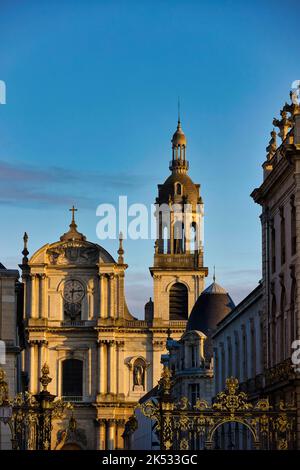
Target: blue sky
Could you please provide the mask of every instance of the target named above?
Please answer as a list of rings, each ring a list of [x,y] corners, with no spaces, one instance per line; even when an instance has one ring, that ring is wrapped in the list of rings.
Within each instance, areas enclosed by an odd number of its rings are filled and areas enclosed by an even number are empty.
[[[215,263],[218,282],[228,289],[235,301],[240,301],[260,280],[261,254],[259,209],[248,195],[262,180],[262,164],[274,117],[288,98],[292,81],[300,78],[299,44],[295,34],[299,27],[300,5],[295,1],[191,1],[49,1],[1,1],[0,5],[0,77],[7,85],[7,105],[0,105],[0,261],[8,267],[16,267],[21,255],[23,231],[29,232],[29,248],[31,253],[46,242],[55,242],[68,226],[70,217],[68,210],[73,203],[78,207],[77,219],[79,228],[91,241],[96,241],[96,206],[102,202],[116,203],[119,195],[127,194],[130,202],[153,203],[157,193],[156,185],[167,179],[171,148],[170,140],[176,126],[178,94],[181,98],[182,125],[188,140],[187,156],[190,162],[190,177],[200,185],[205,205],[205,264],[210,268],[209,283]],[[144,303],[152,292],[152,282],[148,270],[153,258],[153,241],[129,241],[125,243],[127,270],[126,287],[129,306],[135,315],[141,316]],[[116,256],[117,241],[103,241],[102,245]]]

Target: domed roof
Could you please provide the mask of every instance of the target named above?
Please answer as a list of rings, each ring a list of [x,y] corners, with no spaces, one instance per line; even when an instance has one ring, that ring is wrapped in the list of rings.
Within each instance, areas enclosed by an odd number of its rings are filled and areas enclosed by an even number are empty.
[[[234,303],[227,291],[221,286],[214,281],[208,288],[204,290],[198,298],[192,310],[188,320],[186,329],[187,331],[196,330],[203,332],[206,336],[210,336],[216,328],[218,323],[235,307]]]
[[[163,184],[159,188],[159,198],[161,203],[165,202],[168,203],[169,195],[174,196],[175,192],[175,183],[181,183],[183,187],[182,195],[188,196],[190,202],[197,203],[199,198],[199,185],[194,184],[190,177],[185,173],[178,173],[174,172],[169,176]]]
[[[176,132],[173,134],[172,141],[173,146],[184,145],[186,146],[186,138],[184,133],[182,130],[180,121],[178,121]]]
[[[77,264],[81,266],[89,266],[93,264],[97,265],[101,263],[115,264],[114,258],[101,246],[95,243],[88,241],[84,235],[77,231],[77,223],[76,225],[74,214],[76,210],[73,206],[70,210],[72,213],[72,218],[69,230],[60,237],[60,240],[50,244],[48,243],[43,246],[32,255],[29,262],[30,265],[38,264],[63,266],[63,267],[69,264]]]

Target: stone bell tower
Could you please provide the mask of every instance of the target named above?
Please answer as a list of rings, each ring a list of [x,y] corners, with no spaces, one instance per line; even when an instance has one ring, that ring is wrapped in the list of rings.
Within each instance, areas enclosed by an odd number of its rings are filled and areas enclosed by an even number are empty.
[[[177,128],[172,138],[172,159],[169,166],[171,174],[163,184],[158,185],[158,196],[156,200],[156,214],[157,238],[155,244],[154,265],[150,269],[154,282],[154,297],[153,316],[155,322],[167,322],[187,320],[193,306],[204,288],[204,279],[209,270],[203,266],[203,247],[201,237],[203,218],[203,203],[199,193],[200,185],[193,182],[187,173],[189,165],[186,156],[186,138],[179,118]]]

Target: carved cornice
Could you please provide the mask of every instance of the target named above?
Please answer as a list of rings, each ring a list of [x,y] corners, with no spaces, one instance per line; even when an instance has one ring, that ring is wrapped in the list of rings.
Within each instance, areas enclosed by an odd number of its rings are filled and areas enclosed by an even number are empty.
[[[266,197],[271,190],[275,184],[279,184],[284,178],[287,170],[291,170],[291,166],[288,160],[283,157],[274,168],[263,182],[259,188],[255,188],[251,194],[251,196],[257,204],[263,205]]]

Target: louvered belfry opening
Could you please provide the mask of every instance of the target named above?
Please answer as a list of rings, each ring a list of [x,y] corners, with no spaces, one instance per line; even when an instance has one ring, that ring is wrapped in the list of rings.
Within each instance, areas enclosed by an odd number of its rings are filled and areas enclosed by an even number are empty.
[[[170,320],[188,320],[188,292],[187,288],[184,284],[180,283],[176,283],[170,288],[169,305],[169,316]]]

